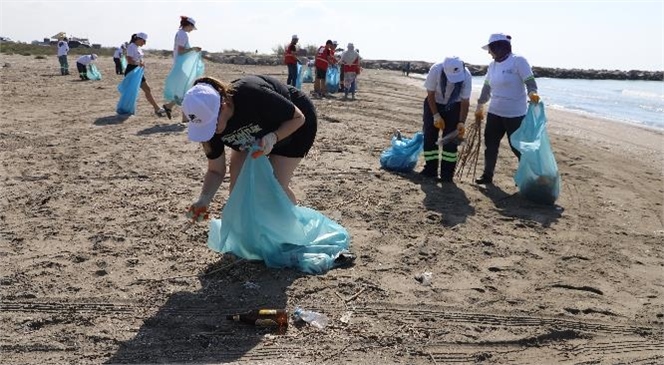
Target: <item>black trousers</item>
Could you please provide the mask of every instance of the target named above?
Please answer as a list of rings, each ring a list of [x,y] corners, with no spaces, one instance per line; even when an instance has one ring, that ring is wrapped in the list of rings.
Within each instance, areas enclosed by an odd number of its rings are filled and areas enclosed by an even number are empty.
[[[493,178],[498,156],[499,148],[501,141],[505,134],[507,134],[511,149],[515,156],[520,160],[520,152],[512,146],[510,138],[513,133],[520,127],[521,123],[525,116],[513,117],[511,118],[503,117],[490,113],[487,116],[487,120],[484,133],[485,145],[485,154],[484,152],[485,164],[483,175],[489,179]]]
[[[423,145],[423,152],[425,160],[425,171],[429,174],[437,175],[439,163],[440,165],[440,177],[444,179],[452,179],[458,158],[458,145],[453,142],[448,143],[442,147],[442,159],[439,155],[439,147],[437,143],[439,135],[439,129],[434,126],[433,114],[429,106],[426,97],[423,104],[423,134],[424,138]],[[461,103],[457,102],[451,105],[448,110],[446,105],[436,103],[439,112],[441,116],[445,121],[445,126],[443,130],[443,137],[456,130],[460,118]]]
[[[76,64],[79,75],[81,79],[86,80],[88,79],[87,74],[87,66],[77,62]]]
[[[298,77],[297,72],[297,63],[293,64],[287,64],[288,70],[287,85],[296,86],[297,78]]]
[[[120,58],[113,58],[113,60],[115,64],[115,68],[116,74],[121,75],[123,74],[122,66]]]

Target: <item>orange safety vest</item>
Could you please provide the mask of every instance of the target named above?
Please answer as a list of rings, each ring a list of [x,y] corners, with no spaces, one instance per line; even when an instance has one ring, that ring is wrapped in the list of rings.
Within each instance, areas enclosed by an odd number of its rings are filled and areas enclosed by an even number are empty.
[[[285,49],[284,58],[284,63],[287,64],[296,64],[297,62],[297,58],[294,53],[296,49],[295,45],[291,44],[288,44]]]

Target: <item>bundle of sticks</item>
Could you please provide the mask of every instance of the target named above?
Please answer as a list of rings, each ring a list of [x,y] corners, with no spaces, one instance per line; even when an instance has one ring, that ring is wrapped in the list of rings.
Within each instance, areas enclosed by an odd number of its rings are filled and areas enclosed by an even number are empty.
[[[468,127],[465,134],[464,144],[459,154],[456,172],[456,176],[461,179],[465,176],[469,176],[472,170],[472,175],[471,179],[475,179],[478,161],[482,143],[481,138],[482,140],[482,119],[476,117],[475,122]]]

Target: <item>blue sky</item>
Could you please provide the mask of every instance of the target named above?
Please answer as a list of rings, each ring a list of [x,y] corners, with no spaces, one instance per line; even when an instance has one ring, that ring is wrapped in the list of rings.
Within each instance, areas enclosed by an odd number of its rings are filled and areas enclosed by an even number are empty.
[[[150,36],[146,48],[171,49],[180,15],[188,15],[196,19],[199,30],[190,33],[191,43],[211,52],[231,49],[269,53],[279,44],[287,44],[292,34],[299,34],[300,44],[323,44],[326,39],[337,40],[343,46],[352,41],[365,58],[375,59],[437,61],[455,54],[470,64],[488,64],[491,59],[480,47],[485,44],[491,33],[502,32],[513,36],[513,51],[526,57],[533,66],[570,68],[664,70],[664,1],[601,2],[565,1],[361,1],[121,1],[56,1],[1,0],[0,5],[0,35],[27,42],[44,38],[62,31],[108,46],[127,41],[132,33],[145,32]]]

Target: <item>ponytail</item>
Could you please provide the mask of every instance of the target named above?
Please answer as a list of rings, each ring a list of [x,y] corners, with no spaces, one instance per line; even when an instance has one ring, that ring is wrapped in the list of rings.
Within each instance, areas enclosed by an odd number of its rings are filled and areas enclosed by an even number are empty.
[[[220,81],[214,78],[210,77],[201,77],[194,82],[194,85],[201,84],[201,83],[209,85],[213,87],[222,97],[222,98],[226,98],[232,96],[234,91],[232,85],[228,84],[224,84]]]
[[[135,41],[138,37],[137,38],[137,34],[132,34],[131,39],[129,43],[135,43]]]

